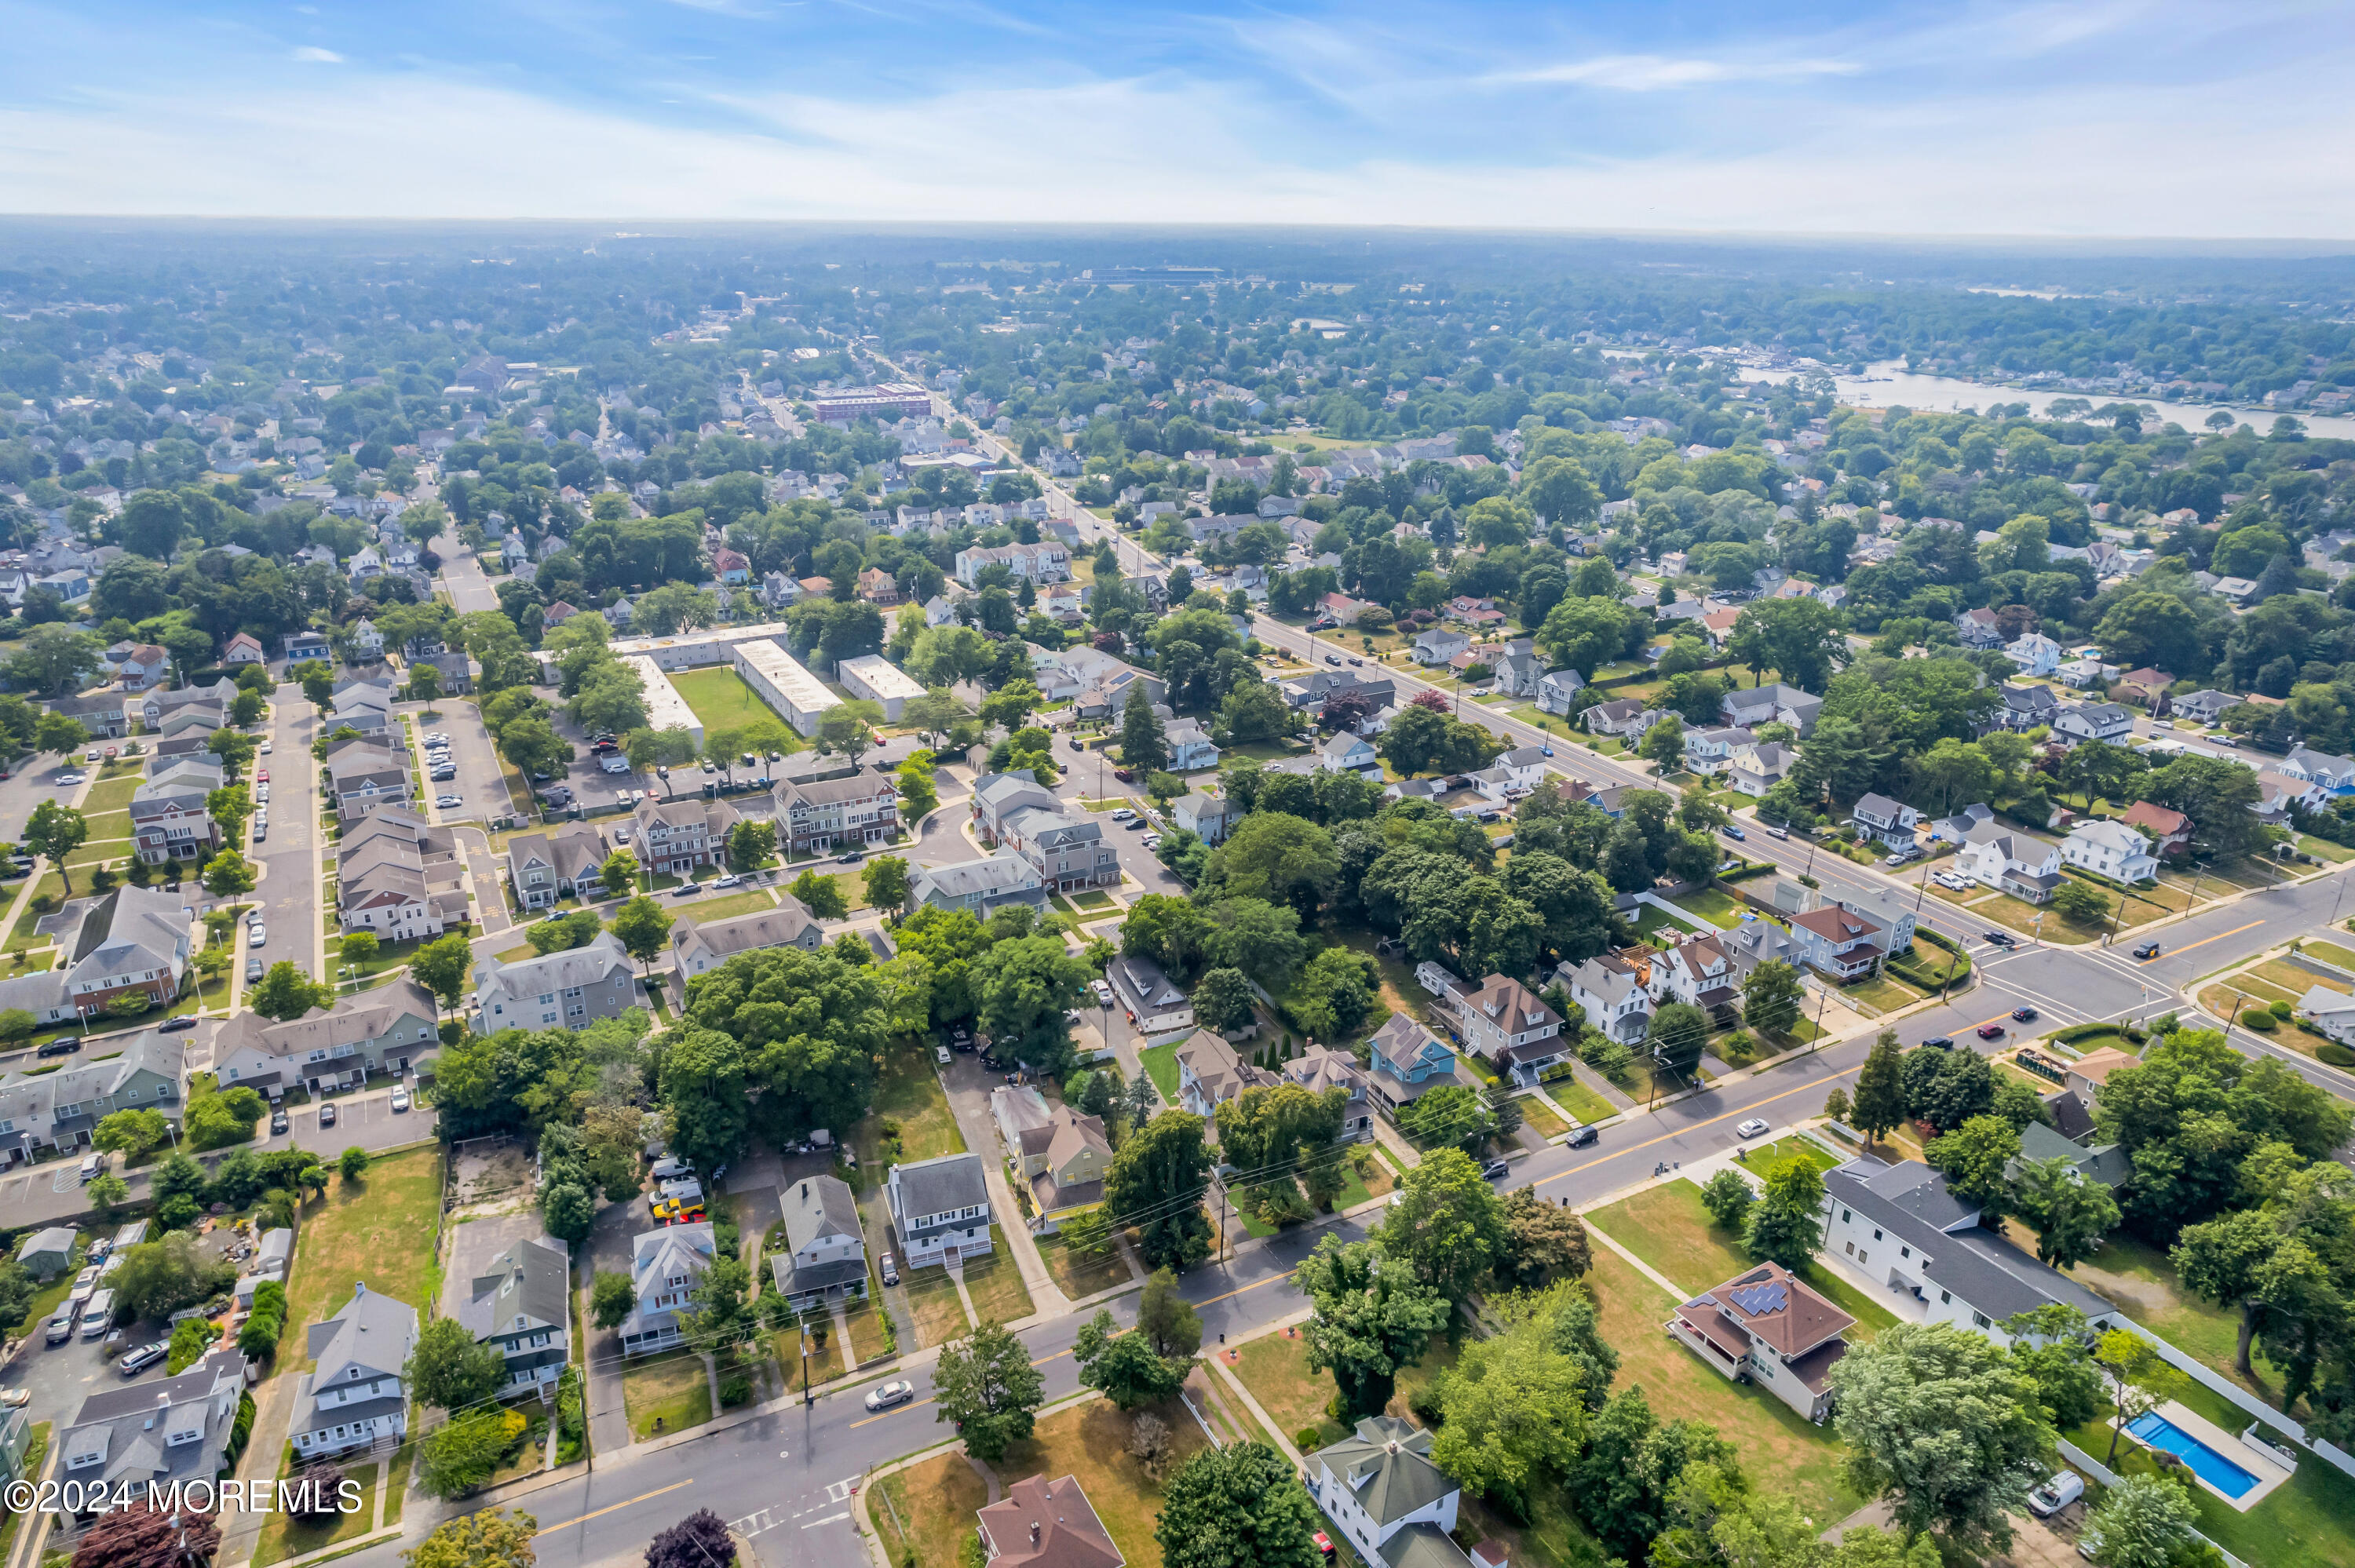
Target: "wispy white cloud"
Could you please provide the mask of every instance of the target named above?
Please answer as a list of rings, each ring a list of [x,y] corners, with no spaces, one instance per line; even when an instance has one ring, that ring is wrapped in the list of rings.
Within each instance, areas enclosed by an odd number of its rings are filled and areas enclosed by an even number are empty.
[[[1627,91],[1645,92],[1744,82],[1780,81],[1856,74],[1865,69],[1857,61],[1828,58],[1774,59],[1680,58],[1645,54],[1615,54],[1491,75],[1489,79],[1511,83],[1585,85]]]
[[[299,46],[293,51],[293,58],[298,61],[313,63],[341,64],[346,60],[344,56],[332,50],[315,46]]]

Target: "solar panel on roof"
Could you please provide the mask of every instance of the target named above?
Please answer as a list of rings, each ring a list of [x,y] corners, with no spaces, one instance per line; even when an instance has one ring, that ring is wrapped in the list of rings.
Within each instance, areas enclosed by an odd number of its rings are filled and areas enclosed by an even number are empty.
[[[1782,1310],[1787,1304],[1786,1287],[1781,1280],[1733,1289],[1728,1293],[1737,1307],[1747,1315],[1759,1316]]]

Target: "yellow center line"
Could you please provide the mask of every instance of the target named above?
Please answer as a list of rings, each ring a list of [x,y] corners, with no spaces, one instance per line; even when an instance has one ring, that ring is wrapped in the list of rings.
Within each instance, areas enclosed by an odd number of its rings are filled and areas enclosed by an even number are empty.
[[[1796,1086],[1742,1107],[1726,1112],[1721,1115],[1583,1163],[1530,1183],[1532,1187],[1544,1185],[1600,1164],[1682,1136],[1734,1117],[1745,1117],[1763,1107],[1793,1096],[1821,1090],[1834,1083],[1859,1071],[1862,1064],[1828,1077]]]
[[[930,1398],[909,1403],[850,1424],[852,1430],[900,1414],[933,1404],[938,1402]],[[1031,1362],[1032,1367],[1042,1367],[1051,1361],[1074,1353],[1071,1349],[1038,1359]],[[1124,1329],[1116,1331],[1115,1335],[1131,1331]]]
[[[2178,956],[2265,923],[2260,919],[2175,949],[2166,956]]]
[[[694,1479],[690,1478],[630,1499],[559,1523],[541,1526],[542,1532],[564,1529],[591,1520],[694,1484]]]

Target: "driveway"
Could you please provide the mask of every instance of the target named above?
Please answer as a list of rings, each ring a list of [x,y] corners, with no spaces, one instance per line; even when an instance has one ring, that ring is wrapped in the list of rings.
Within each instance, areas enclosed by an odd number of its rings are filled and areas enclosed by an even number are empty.
[[[443,556],[441,576],[451,595],[453,606],[461,614],[485,610],[496,611],[500,609],[495,589],[474,553],[451,539],[437,539],[436,544],[449,544],[456,553]]]
[[[295,685],[282,684],[274,693],[274,712],[269,733],[272,754],[253,759],[254,779],[265,768],[271,773],[270,834],[250,847],[260,874],[253,897],[261,903],[269,936],[269,945],[254,954],[268,963],[290,959],[316,980],[326,972],[320,848],[318,770],[309,753],[319,725],[315,710]],[[243,954],[236,966],[236,983],[242,993]]]

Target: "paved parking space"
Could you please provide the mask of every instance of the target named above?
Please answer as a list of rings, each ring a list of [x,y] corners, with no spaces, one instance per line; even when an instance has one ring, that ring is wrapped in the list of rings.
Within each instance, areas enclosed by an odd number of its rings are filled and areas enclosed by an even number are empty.
[[[641,793],[651,787],[659,789],[658,780],[629,771],[608,773],[601,767],[601,758],[591,751],[588,736],[559,711],[551,715],[551,723],[559,736],[572,744],[578,755],[566,770],[564,781],[574,791],[575,802],[588,815],[619,809],[623,792]]]
[[[512,810],[498,760],[488,732],[474,702],[459,699],[444,699],[432,705],[432,718],[425,718],[426,704],[400,704],[397,710],[411,718],[414,756],[424,779],[424,808],[430,821],[442,822],[464,821],[488,821],[509,813]],[[445,736],[450,742],[452,761],[458,773],[454,779],[432,779],[422,744],[427,735]],[[461,804],[443,809],[432,803],[444,794],[457,797]]]
[[[267,964],[281,958],[291,959],[315,979],[323,972],[325,931],[317,845],[320,802],[316,768],[309,751],[317,729],[316,711],[295,686],[282,684],[275,694],[271,757],[257,757],[253,767],[272,772],[269,834],[250,846],[259,874],[253,897],[260,904],[271,942],[257,953]],[[241,987],[246,951],[239,952],[235,983]]]
[[[266,1121],[259,1130],[264,1135],[256,1147],[270,1149],[299,1147],[332,1153],[353,1145],[374,1151],[432,1138],[439,1121],[432,1107],[415,1104],[412,1084],[412,1109],[398,1114],[390,1109],[390,1083],[361,1091],[327,1097],[288,1109],[289,1128],[287,1133],[270,1137]],[[336,1125],[322,1128],[318,1122],[323,1105],[332,1104],[336,1111]]]

